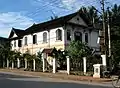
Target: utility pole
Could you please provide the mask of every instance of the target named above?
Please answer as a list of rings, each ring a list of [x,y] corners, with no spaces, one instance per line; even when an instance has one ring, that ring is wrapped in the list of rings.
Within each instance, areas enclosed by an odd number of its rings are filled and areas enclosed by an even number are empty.
[[[107,8],[107,12],[108,24],[108,41],[109,47],[108,45],[109,50],[109,54],[108,57],[111,57],[111,43],[110,30],[110,26],[109,17],[110,19],[109,12],[109,7]]]
[[[105,0],[100,0],[102,12],[102,30],[100,31],[102,35],[101,34],[100,40],[101,44],[100,42],[101,48],[100,46],[101,50],[102,63],[104,67],[104,70],[107,70],[107,46],[106,42],[107,44],[106,39],[107,36],[106,35],[106,30],[105,17]]]
[[[102,47],[101,45],[101,50],[102,52],[101,53],[106,55],[106,34],[105,21],[105,8],[104,10],[105,7],[104,0],[103,0],[100,2],[102,6],[101,9],[102,7],[102,17],[103,15],[102,20],[103,27],[102,31],[103,35],[103,39],[104,41]]]

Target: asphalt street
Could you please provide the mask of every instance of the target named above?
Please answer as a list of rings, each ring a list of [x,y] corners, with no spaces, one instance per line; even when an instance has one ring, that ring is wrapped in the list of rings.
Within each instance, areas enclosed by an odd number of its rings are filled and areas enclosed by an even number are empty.
[[[83,82],[79,83],[67,80],[61,80],[55,79],[44,77],[33,77],[21,76],[13,74],[7,73],[0,73],[0,88],[112,88],[112,87],[107,85],[107,84],[102,85],[94,84],[85,83]]]

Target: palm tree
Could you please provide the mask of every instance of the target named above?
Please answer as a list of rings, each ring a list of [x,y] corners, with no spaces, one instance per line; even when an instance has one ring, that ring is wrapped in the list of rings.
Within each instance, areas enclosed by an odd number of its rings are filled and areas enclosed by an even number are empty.
[[[42,57],[42,53],[39,51],[38,53],[37,51],[36,59],[37,57],[36,62],[36,70],[41,71],[42,71],[43,65]]]
[[[9,56],[10,61],[12,64],[12,70],[14,67],[14,63],[16,55],[14,54],[16,54],[15,51],[10,51]]]
[[[111,34],[111,43],[112,57],[113,57],[112,60],[114,65],[115,65],[119,64],[120,60],[119,57],[120,59],[120,46],[119,48],[120,44],[120,5],[115,4],[111,10],[109,12],[110,16],[110,20]]]
[[[89,27],[90,26],[96,27],[96,26],[100,20],[99,15],[98,17],[98,13],[94,6],[93,6],[86,8],[87,7],[82,7],[79,11],[80,15],[85,19]]]
[[[34,53],[34,55],[31,55],[31,57],[33,61],[33,71],[35,71],[36,67],[36,61],[37,57]]]
[[[25,69],[29,68],[27,67],[30,66],[30,63],[27,62],[30,62],[32,60],[32,56],[30,55],[29,51],[28,51],[23,54],[23,55],[25,62]]]
[[[17,59],[17,68],[20,68],[20,61],[21,57],[22,57],[20,52],[16,51],[15,54],[15,59]]]

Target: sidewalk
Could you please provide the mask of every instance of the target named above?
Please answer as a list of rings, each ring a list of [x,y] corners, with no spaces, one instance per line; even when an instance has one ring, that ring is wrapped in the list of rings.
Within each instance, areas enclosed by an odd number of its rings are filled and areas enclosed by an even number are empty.
[[[110,82],[111,80],[112,79],[100,78],[95,78],[88,76],[80,76],[70,75],[58,73],[52,74],[54,73],[50,73],[36,72],[24,71],[21,69],[12,69],[14,70],[8,69],[0,69],[0,72],[7,72],[16,73],[18,75],[29,76],[36,77],[45,76],[43,77],[55,78],[68,80],[81,81],[95,82],[102,82],[100,83],[105,82]]]

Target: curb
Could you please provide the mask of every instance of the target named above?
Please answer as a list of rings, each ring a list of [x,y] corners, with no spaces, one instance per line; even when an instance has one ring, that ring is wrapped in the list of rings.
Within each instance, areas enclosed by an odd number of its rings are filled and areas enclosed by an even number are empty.
[[[102,82],[100,83],[105,82],[111,82],[112,80],[111,79],[99,78],[93,78],[89,76],[88,77],[84,76],[79,76],[71,75],[61,74],[55,73],[57,74],[52,73],[48,73],[38,72],[32,72],[20,70],[14,69],[16,70],[12,69],[14,70],[6,69],[0,69],[0,72],[6,72],[15,73],[15,75],[26,76],[39,77],[43,76],[44,77],[54,78],[67,80],[80,81],[96,82],[99,83],[97,82]]]

